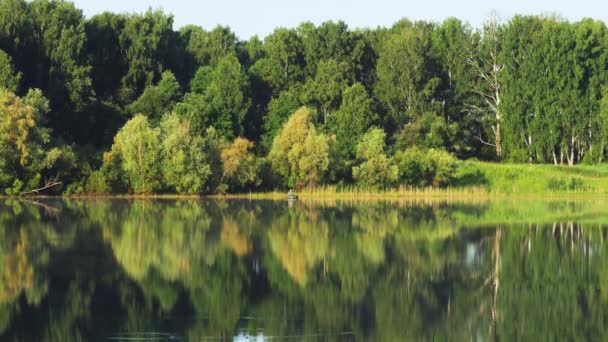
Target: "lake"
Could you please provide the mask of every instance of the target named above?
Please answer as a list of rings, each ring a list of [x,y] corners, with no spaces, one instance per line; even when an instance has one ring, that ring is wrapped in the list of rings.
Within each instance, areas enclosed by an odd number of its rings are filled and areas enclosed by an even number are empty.
[[[4,200],[0,203],[0,340],[5,341],[195,341],[216,340],[251,341],[283,340],[304,341],[382,341],[595,340],[608,340],[608,228],[608,202],[601,200],[516,200],[484,201],[323,201],[175,200],[49,200],[26,201]]]

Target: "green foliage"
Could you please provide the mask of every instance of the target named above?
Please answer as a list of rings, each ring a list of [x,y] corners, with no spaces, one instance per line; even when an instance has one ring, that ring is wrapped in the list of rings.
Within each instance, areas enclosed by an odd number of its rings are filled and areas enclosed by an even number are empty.
[[[351,29],[343,22],[303,23],[295,28],[279,28],[264,38],[239,39],[229,27],[219,26],[211,30],[191,25],[175,30],[172,16],[157,9],[135,14],[104,13],[88,18],[70,2],[39,0],[0,0],[0,87],[26,97],[4,103],[15,113],[5,117],[0,155],[0,187],[14,193],[34,189],[59,175],[64,193],[84,193],[94,170],[100,171],[91,179],[92,192],[145,192],[153,192],[207,193],[228,188],[232,191],[334,183],[341,189],[354,181],[375,188],[392,184],[392,152],[412,149],[449,151],[459,158],[557,164],[602,163],[608,151],[607,138],[608,31],[604,22],[585,19],[573,23],[554,16],[516,16],[503,23],[491,18],[478,30],[453,17],[439,23],[402,19],[389,28]],[[120,128],[136,114],[146,115],[148,128],[158,133],[157,147],[144,168],[152,174],[136,176],[134,165],[127,166],[117,144],[100,164],[101,151],[109,151]],[[240,136],[255,145],[247,149],[246,170],[226,179],[222,165],[222,151]],[[373,125],[384,128],[388,138],[378,159],[357,157],[357,145]],[[309,106],[308,122],[296,130],[297,141],[281,137],[291,115],[303,106]],[[164,133],[161,123],[167,113],[175,113],[180,119],[171,119]],[[181,131],[189,133],[182,141],[174,136]],[[428,179],[417,183],[432,184],[446,181]],[[558,180],[554,188],[572,188]]]
[[[202,192],[211,174],[211,169],[204,148],[204,142],[202,137],[192,133],[188,122],[181,120],[176,114],[169,114],[164,117],[160,125],[161,131],[162,146],[161,153],[161,169],[165,186],[169,187],[171,190],[181,194],[194,194]]]
[[[257,177],[258,165],[252,150],[255,144],[244,138],[238,137],[230,144],[225,145],[222,149],[221,153],[222,167],[223,171],[222,178],[222,184],[226,185],[224,190],[241,189],[249,185],[259,185]]]
[[[4,52],[5,51],[0,50],[0,88],[3,88],[13,92],[16,92],[19,86],[20,81],[22,74],[18,72],[18,73],[15,72],[11,57]]]
[[[296,143],[288,153],[288,158],[293,170],[297,170],[297,180],[296,187],[300,187],[306,184],[312,189],[319,182],[323,180],[324,173],[328,171],[329,163],[329,140],[326,135],[317,133],[315,127],[311,126],[308,131],[306,138],[303,143]]]
[[[399,149],[404,149],[409,147],[418,146],[424,148],[438,148],[457,147],[456,144],[450,144],[451,140],[457,127],[454,125],[450,125],[441,117],[432,112],[427,112],[422,115],[414,122],[404,125],[401,131],[396,133],[396,142],[395,147]]]
[[[326,136],[317,132],[311,120],[312,113],[307,107],[302,107],[293,114],[287,121],[278,135],[275,139],[269,154],[269,159],[272,165],[274,172],[283,178],[288,186],[300,188],[306,185],[310,187],[323,180],[323,174],[327,171],[329,164],[329,142]]]
[[[304,101],[309,105],[314,108],[321,114],[323,123],[327,123],[328,118],[331,114],[337,108],[341,98],[341,94],[346,85],[345,72],[348,67],[344,64],[340,64],[332,59],[320,61],[314,79],[309,79],[304,88]]]
[[[130,189],[136,193],[151,193],[159,189],[161,171],[160,165],[162,146],[159,144],[161,135],[160,130],[152,127],[146,117],[142,115],[136,115],[133,119],[129,120],[116,136],[112,149],[108,155],[104,156],[104,162],[107,168],[112,168],[113,160],[118,159],[120,168],[124,173]]]
[[[137,100],[128,106],[128,109],[131,114],[142,114],[149,118],[151,123],[158,123],[163,115],[172,111],[173,108],[180,98],[180,86],[172,72],[166,71],[161,76],[161,78],[156,86],[148,86]]]
[[[302,90],[300,86],[297,85],[283,92],[276,98],[271,99],[268,106],[268,112],[264,119],[264,125],[265,133],[263,136],[262,141],[265,148],[269,150],[274,139],[289,116],[302,106],[301,95]]]
[[[423,187],[429,186],[438,187],[448,185],[454,176],[456,169],[456,160],[454,156],[442,150],[431,149],[425,150],[414,147],[404,151],[398,152],[396,156],[396,160],[399,168],[399,177],[402,182],[410,186]]]
[[[75,163],[75,156],[69,146],[55,147],[51,144],[49,130],[43,126],[43,116],[48,110],[48,102],[39,90],[30,90],[26,96],[21,98],[6,90],[0,90],[0,188],[11,194],[16,194],[21,191],[33,190],[39,187],[43,177],[52,176],[59,178],[69,172]]]
[[[244,122],[251,105],[248,93],[249,81],[237,58],[233,54],[221,58],[215,68],[203,67],[197,71],[196,75],[191,84],[192,93],[186,95],[183,102],[177,105],[175,111],[181,116],[191,121],[195,132],[202,132],[207,128],[212,126],[217,129],[220,134],[227,139],[231,139],[236,135],[242,135],[244,131]]]
[[[513,113],[505,117],[505,146],[510,159],[518,161],[532,161],[574,164],[581,160],[593,144],[594,129],[590,128],[594,114],[598,112],[600,104],[602,87],[606,80],[606,65],[602,62],[606,57],[606,51],[601,42],[606,35],[605,24],[588,20],[573,24],[552,17],[548,18],[516,16],[505,29],[503,51],[509,57],[505,59],[504,83],[503,111]],[[548,82],[556,86],[547,88]]]
[[[344,90],[342,103],[339,109],[335,114],[331,116],[329,124],[330,130],[336,134],[337,147],[343,157],[347,159],[352,159],[355,155],[356,146],[359,140],[378,119],[378,115],[374,112],[372,99],[369,96],[364,86],[359,82]]]
[[[257,76],[270,86],[273,95],[277,95],[291,86],[302,81],[304,64],[303,46],[301,38],[296,31],[280,28],[265,38],[263,47],[265,56],[257,61],[252,67],[252,73]]]
[[[203,149],[207,156],[211,174],[204,190],[205,193],[214,193],[222,183],[223,168],[221,155],[222,147],[225,143],[223,137],[212,127],[207,129],[203,138]]]
[[[154,11],[150,9],[146,13],[129,16],[120,32],[119,39],[119,45],[123,51],[127,66],[127,71],[121,79],[121,98],[128,102],[142,92],[146,86],[150,85],[163,71],[171,46],[173,19],[171,15],[166,15],[161,11]]]
[[[375,92],[378,98],[389,110],[391,121],[399,125],[410,122],[428,107],[431,99],[439,84],[439,79],[433,75],[433,71],[430,66],[431,61],[430,52],[430,39],[427,28],[422,25],[406,27],[389,35],[383,43],[379,55],[377,69],[377,82]]]
[[[229,27],[218,26],[210,31],[204,31],[202,28],[194,26],[186,26],[180,30],[180,34],[187,42],[186,51],[191,54],[196,64],[200,66],[207,65],[215,66],[224,56],[236,53],[236,46],[238,41],[236,35],[231,31]]]
[[[87,194],[99,195],[103,195],[111,193],[111,188],[106,177],[102,171],[93,171],[88,178],[84,189]]]
[[[359,166],[353,167],[352,172],[354,178],[359,186],[366,188],[384,188],[394,184],[398,176],[398,169],[391,159],[385,153],[386,146],[385,142],[386,136],[385,132],[381,129],[377,128],[372,128],[363,136],[357,145],[356,152],[357,159],[363,162]]]

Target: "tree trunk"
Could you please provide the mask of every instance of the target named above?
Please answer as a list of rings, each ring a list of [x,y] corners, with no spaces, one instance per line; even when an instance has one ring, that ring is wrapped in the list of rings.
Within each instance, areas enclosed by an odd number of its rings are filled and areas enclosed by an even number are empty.
[[[500,115],[497,115],[497,120],[495,132],[495,138],[496,152],[498,159],[502,158],[502,140],[501,133],[500,128],[501,130],[500,121]]]
[[[557,166],[558,164],[556,153],[555,154],[555,149],[553,149],[552,152],[553,159],[554,161],[554,165]]]

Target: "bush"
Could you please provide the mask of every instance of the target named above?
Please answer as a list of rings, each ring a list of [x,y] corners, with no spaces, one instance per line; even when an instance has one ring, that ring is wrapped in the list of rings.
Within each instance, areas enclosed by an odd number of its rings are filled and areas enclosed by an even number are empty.
[[[111,190],[107,180],[103,172],[99,171],[93,171],[90,175],[86,182],[85,189],[87,194],[97,194],[95,195],[110,194]]]
[[[408,185],[421,187],[430,186],[438,187],[447,185],[454,176],[456,169],[456,158],[451,154],[445,151],[433,149],[425,150],[414,147],[407,150],[403,151],[397,153],[396,158],[399,169],[399,177],[401,181]]]
[[[12,187],[5,189],[5,193],[10,196],[12,195],[16,195],[20,194],[23,188],[24,184],[21,180],[17,179],[15,179],[13,183]]]
[[[392,159],[385,154],[386,145],[385,144],[385,133],[382,129],[376,128],[371,128],[360,140],[356,148],[357,159],[363,162],[360,165],[352,168],[352,174],[358,185],[364,188],[382,188],[392,185],[398,178],[398,169]]]

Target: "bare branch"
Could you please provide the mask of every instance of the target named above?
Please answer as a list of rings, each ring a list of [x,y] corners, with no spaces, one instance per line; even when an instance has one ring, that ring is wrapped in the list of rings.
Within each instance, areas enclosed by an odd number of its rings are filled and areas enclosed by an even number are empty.
[[[480,133],[479,136],[475,136],[475,139],[479,141],[483,144],[489,146],[496,147],[496,144],[494,144],[487,142],[482,139],[482,138]]]
[[[28,191],[20,194],[20,196],[26,196],[36,194],[37,196],[41,192],[48,189],[61,185],[62,183],[59,179],[58,175],[48,179],[45,181],[45,185],[39,188]]]

